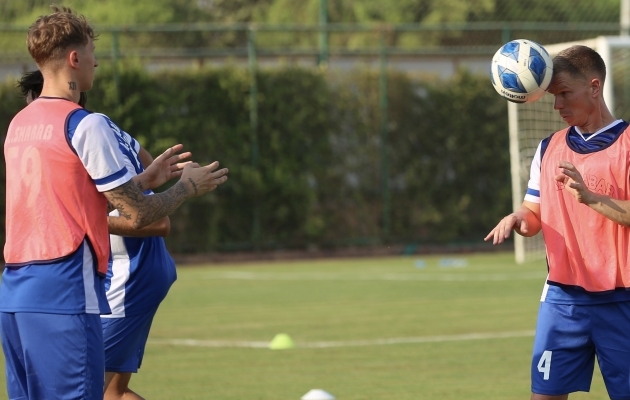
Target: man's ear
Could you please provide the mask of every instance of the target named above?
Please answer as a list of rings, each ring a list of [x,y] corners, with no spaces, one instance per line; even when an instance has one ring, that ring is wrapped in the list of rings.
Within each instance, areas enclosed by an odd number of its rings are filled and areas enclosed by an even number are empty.
[[[595,78],[591,80],[590,85],[591,92],[593,97],[594,97],[600,94],[601,92],[602,87],[601,80]]]
[[[75,50],[73,50],[68,53],[67,58],[70,65],[74,68],[78,68],[79,66],[79,61],[78,52]]]

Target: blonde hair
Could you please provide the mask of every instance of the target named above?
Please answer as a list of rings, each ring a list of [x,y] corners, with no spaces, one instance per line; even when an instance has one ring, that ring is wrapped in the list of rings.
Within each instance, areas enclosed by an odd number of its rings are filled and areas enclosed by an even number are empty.
[[[73,46],[86,46],[90,38],[95,39],[96,35],[93,29],[88,23],[85,17],[77,14],[69,8],[52,5],[53,13],[45,16],[41,16],[30,26],[27,37],[27,46],[30,54],[36,63],[40,66],[44,65],[50,61],[61,59],[64,51]]]

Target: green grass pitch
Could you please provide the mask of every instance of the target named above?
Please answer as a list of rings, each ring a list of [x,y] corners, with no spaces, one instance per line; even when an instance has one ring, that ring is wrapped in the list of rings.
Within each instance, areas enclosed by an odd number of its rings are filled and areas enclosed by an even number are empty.
[[[149,399],[297,400],[312,388],[323,388],[339,400],[496,399],[529,399],[529,366],[535,320],[546,269],[544,262],[516,266],[511,253],[487,254],[278,262],[231,265],[179,267],[178,279],[156,315],[140,373],[133,377],[131,388]],[[271,350],[261,347],[278,333],[288,333],[298,346],[288,350]],[[571,399],[608,399],[598,371],[594,378],[591,394],[572,394]],[[0,398],[7,398],[3,379]]]

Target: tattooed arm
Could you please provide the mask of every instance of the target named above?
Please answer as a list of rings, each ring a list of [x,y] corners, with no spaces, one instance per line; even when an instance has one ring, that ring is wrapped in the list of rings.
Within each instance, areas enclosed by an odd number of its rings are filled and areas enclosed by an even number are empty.
[[[219,162],[214,162],[202,168],[193,163],[185,165],[180,180],[173,186],[164,192],[152,195],[145,195],[133,181],[129,181],[111,190],[103,192],[107,199],[120,213],[120,217],[130,221],[133,229],[140,229],[170,214],[188,198],[198,196],[211,191],[227,180],[228,170],[225,168],[218,170]]]
[[[140,229],[172,213],[186,199],[192,196],[184,183],[180,181],[168,190],[159,194],[151,195],[145,195],[132,180],[118,187],[104,193],[109,202],[119,211],[120,217],[129,221],[134,229]]]
[[[134,229],[130,220],[119,215],[109,215],[107,218],[107,224],[110,234],[114,235],[132,237],[143,237],[156,236],[167,237],[171,230],[171,220],[167,217],[162,218],[140,229]],[[189,153],[179,154],[169,157],[172,153],[180,150],[183,146],[180,144],[169,149],[163,154],[155,160],[157,168],[151,167],[155,172],[150,171],[147,179],[142,179],[148,176],[146,174],[136,175],[132,179],[140,191],[144,191],[145,185],[150,186],[151,173],[154,177],[159,173],[166,180],[172,177],[181,175],[181,170],[184,164],[176,162],[191,155]],[[142,146],[138,152],[138,157],[145,170],[153,163],[153,157]],[[110,213],[115,208],[108,202],[109,208],[107,212]]]

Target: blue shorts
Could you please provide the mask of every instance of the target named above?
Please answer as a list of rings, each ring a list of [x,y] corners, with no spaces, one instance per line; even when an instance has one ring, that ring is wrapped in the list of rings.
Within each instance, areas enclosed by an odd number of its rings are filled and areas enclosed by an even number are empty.
[[[101,318],[105,353],[105,371],[110,372],[137,372],[141,365],[147,340],[152,322],[157,309],[157,308],[149,312],[142,314],[117,318]]]
[[[561,395],[579,391],[589,392],[593,374],[595,355],[598,361],[609,396],[614,400],[630,400],[630,302],[620,302],[590,305],[561,305],[542,302],[539,311],[532,361],[532,393],[547,395]]]
[[[5,355],[7,390],[10,399],[16,400],[95,399],[103,399],[104,378],[102,334],[99,314],[81,314],[73,315],[34,313],[11,313],[1,312],[0,317],[3,350]]]

